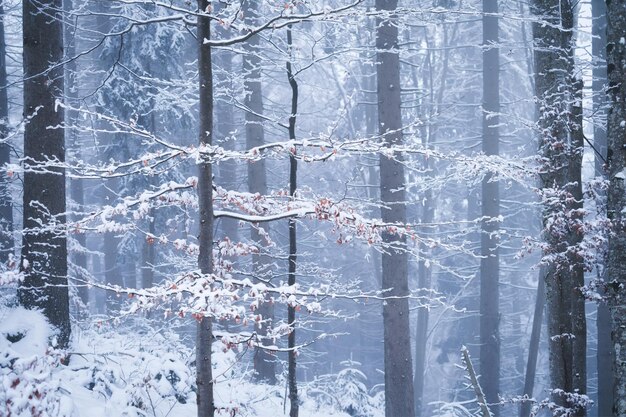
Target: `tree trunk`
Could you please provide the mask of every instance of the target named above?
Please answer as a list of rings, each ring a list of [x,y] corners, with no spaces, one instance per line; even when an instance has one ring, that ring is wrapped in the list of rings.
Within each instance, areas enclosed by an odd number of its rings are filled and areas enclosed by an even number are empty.
[[[526,370],[523,395],[527,396],[529,399],[533,397],[534,386],[539,348],[539,344],[541,336],[541,330],[543,319],[543,315],[545,300],[545,283],[544,270],[542,267],[539,274],[535,308],[533,317],[533,321]],[[520,411],[520,417],[529,417],[532,405],[530,401],[526,401],[521,404]]]
[[[51,160],[65,161],[64,130],[49,126],[60,126],[64,120],[64,109],[55,107],[55,102],[62,99],[64,86],[63,67],[57,64],[63,60],[63,41],[62,0],[39,1],[23,0],[23,24],[24,114],[29,120],[25,127],[24,142],[25,165],[38,170],[45,170],[46,173],[28,172],[24,173],[23,222],[24,227],[21,268],[25,276],[18,292],[19,301],[28,309],[41,309],[52,325],[59,329],[57,341],[59,347],[66,348],[69,344],[70,336],[69,299],[67,276],[67,251],[65,221],[65,170],[57,167],[46,167],[46,161]]]
[[[626,139],[624,123],[626,119],[626,68],[624,64],[626,56],[626,9],[622,1],[607,2],[607,71],[609,103],[607,120],[608,160],[608,173],[610,184],[608,194],[608,217],[611,222],[611,232],[609,236],[608,257],[608,274],[606,295],[611,318],[612,338],[614,353],[614,394],[613,415],[621,417],[626,416],[626,182]]]
[[[151,288],[154,284],[154,265],[156,257],[156,249],[155,247],[156,243],[145,238],[142,244],[142,256],[141,279],[141,288]],[[155,219],[156,211],[152,207],[149,212],[147,220],[148,224],[148,232],[152,236],[156,236]]]
[[[382,234],[384,249],[382,260],[382,287],[386,296],[397,297],[386,300],[383,304],[384,348],[385,376],[385,413],[387,417],[415,415],[409,318],[408,287],[408,259],[405,236],[394,233],[393,227],[388,227]],[[397,0],[376,0],[376,11],[391,14],[378,19],[376,30],[376,48],[379,133],[382,137],[387,147],[402,145],[401,99],[397,17],[394,13],[397,6]],[[392,158],[383,155],[379,156],[380,174],[381,215],[384,223],[402,225],[406,224],[405,187],[403,156],[395,151]]]
[[[295,349],[296,340],[295,324],[295,306],[288,305],[288,323],[291,328],[288,338],[289,355],[288,366],[288,376],[290,407],[290,417],[298,417],[299,411],[297,384],[296,363],[296,357],[297,353]],[[291,105],[291,111],[289,119],[289,136],[290,140],[295,141],[296,137],[295,132],[298,98],[298,85],[292,70],[291,56],[292,50],[292,37],[291,24],[287,29],[287,42],[289,53],[289,59],[286,64],[288,80],[292,90]],[[296,231],[296,224],[295,219],[289,218],[289,255],[288,278],[288,285],[293,286],[296,284],[296,264],[297,260]],[[290,189],[290,196],[293,200],[297,187],[297,168],[296,149],[294,148],[290,157],[290,173],[289,177]]]
[[[429,306],[418,308],[416,330],[415,353],[414,396],[416,417],[421,416],[422,410],[426,361],[426,355],[429,313]],[[431,286],[432,271],[431,268],[427,263],[430,252],[428,246],[424,243],[420,242],[419,251],[420,260],[418,266],[418,289],[429,290]],[[428,189],[424,194],[423,213],[421,222],[427,224],[432,223],[434,218],[434,203],[432,190]],[[427,170],[430,162],[426,161]]]
[[[606,100],[605,85],[607,80],[606,55],[606,6],[604,0],[592,0],[592,54],[595,60],[592,75],[593,107],[593,128],[595,155],[595,175],[605,180],[608,178],[605,164],[607,155],[606,116]],[[596,358],[597,370],[597,417],[610,416],[613,405],[613,361],[611,337],[610,315],[606,300],[602,300],[598,303],[596,320],[597,334],[597,354]],[[603,277],[605,270],[598,270],[598,279]],[[601,265],[606,266],[606,258]]]
[[[259,54],[259,36],[253,36],[243,45],[246,53],[243,58],[244,86],[245,93],[244,102],[247,109],[245,117],[246,148],[249,149],[263,145],[265,141],[264,134],[263,120],[259,115],[263,114],[263,101],[261,77],[261,60]],[[277,383],[276,374],[276,358],[265,349],[257,348],[255,353],[254,366],[257,380],[273,384]],[[267,195],[267,184],[265,159],[247,163],[248,187],[249,192]],[[274,315],[274,303],[266,302],[259,306],[258,313],[262,316],[263,321],[257,331],[265,346],[273,343],[265,338],[269,328],[273,325]],[[253,274],[264,280],[271,278],[271,259],[262,254],[252,256],[252,266]],[[268,223],[263,223],[251,228],[251,239],[260,248],[264,246],[264,238],[262,234],[270,232]],[[244,15],[250,20],[250,24],[255,24],[258,19],[258,2],[254,0],[248,0],[243,3],[245,8]]]
[[[6,48],[4,24],[5,13],[2,2],[0,2],[0,167],[10,163],[10,148],[9,144],[5,142],[8,136],[9,131],[8,108],[7,81],[6,60]],[[9,255],[13,253],[15,245],[13,234],[13,209],[12,198],[9,183],[9,178],[4,169],[0,169],[0,264],[6,264],[9,258]]]
[[[571,149],[569,158],[568,179],[571,197],[569,221],[571,222],[569,236],[569,244],[572,249],[580,247],[583,237],[583,209],[582,168],[584,147],[583,124],[583,79],[572,80],[572,91],[573,101],[570,124],[570,139]],[[573,392],[580,394],[587,394],[587,375],[586,366],[587,344],[587,335],[585,304],[585,298],[582,290],[585,284],[584,279],[584,262],[578,251],[569,251],[569,270],[571,275],[572,289],[572,297],[569,318],[572,324],[572,386]],[[578,410],[576,415],[581,416],[585,414],[585,409]]]
[[[198,55],[199,97],[199,145],[211,145],[213,133],[213,92],[211,47],[204,44],[204,40],[211,40],[210,23],[210,18],[201,14],[210,13],[208,9],[210,4],[208,0],[198,0],[199,14],[197,24]],[[197,405],[198,417],[213,417],[215,412],[214,400],[212,366],[212,318],[207,316],[200,319],[197,328],[196,351],[196,361]],[[198,187],[200,216],[199,221],[199,256],[198,261],[200,272],[207,275],[213,273],[213,261],[212,257],[213,235],[212,169],[210,161],[199,163]]]
[[[500,226],[498,219],[500,214],[499,182],[493,180],[489,172],[482,181],[482,219],[480,274],[480,360],[481,382],[488,403],[494,417],[499,417],[498,397],[500,373],[499,294],[499,242],[497,232]],[[483,118],[482,127],[483,131],[482,150],[487,155],[499,155],[499,114],[500,110],[499,89],[499,50],[498,17],[491,15],[498,13],[498,0],[483,0],[483,17],[482,21],[483,33]]]
[[[581,147],[582,133],[580,123],[580,109],[576,101],[581,85],[573,79],[574,62],[573,53],[574,5],[566,0],[534,0],[531,5],[531,12],[541,20],[533,24],[533,34],[535,42],[535,88],[539,106],[540,151],[542,156],[541,177],[544,205],[543,220],[545,245],[544,258],[546,265],[546,293],[549,339],[549,361],[551,388],[566,393],[582,392],[586,383],[585,354],[586,334],[584,308],[584,301],[578,287],[582,286],[583,273],[577,245],[582,238],[581,216],[582,196],[580,187]],[[553,391],[553,399],[558,405],[571,408],[576,416],[584,415],[585,411],[578,401],[571,401],[559,391]]]

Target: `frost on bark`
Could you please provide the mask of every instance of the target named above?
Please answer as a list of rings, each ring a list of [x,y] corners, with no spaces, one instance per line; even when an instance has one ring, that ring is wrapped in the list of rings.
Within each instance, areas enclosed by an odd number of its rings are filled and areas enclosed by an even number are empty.
[[[64,86],[63,67],[55,64],[63,60],[63,26],[61,16],[62,0],[43,1],[25,0],[22,5],[23,19],[24,116],[28,119],[24,132],[24,165],[32,167],[24,175],[23,214],[23,240],[21,269],[25,276],[18,292],[19,301],[27,308],[43,310],[50,323],[59,329],[57,341],[60,347],[68,347],[70,336],[69,300],[67,281],[67,249],[65,225],[65,172],[63,168],[45,166],[51,161],[65,162],[64,130],[52,127],[63,125],[64,111],[54,103],[62,99]]]
[[[211,49],[210,45],[204,44],[204,40],[211,40],[210,19],[202,14],[209,11],[209,0],[198,0],[199,13],[197,24],[198,55],[199,99],[199,146],[208,146],[212,145],[213,113],[213,91]],[[212,317],[203,317],[197,325],[196,352],[196,361],[197,405],[198,417],[213,417],[215,413],[214,400],[212,366]],[[213,244],[212,167],[210,162],[201,162],[198,167],[199,221],[199,254],[198,261],[200,272],[207,275],[213,272],[212,248]]]
[[[532,0],[531,9],[536,21],[533,25],[535,72],[535,92],[538,102],[538,113],[539,145],[542,162],[540,174],[543,203],[543,226],[544,240],[543,261],[545,265],[546,297],[549,339],[549,359],[550,385],[553,390],[553,399],[558,405],[570,408],[578,415],[584,415],[585,411],[578,401],[571,401],[567,393],[585,394],[586,366],[585,362],[586,338],[584,300],[581,291],[584,265],[577,249],[582,237],[582,196],[580,178],[582,143],[580,95],[582,82],[574,78],[573,35],[575,5],[566,0]]]
[[[626,183],[626,85],[624,81],[626,77],[626,9],[623,1],[607,1],[607,44],[606,49],[609,108],[607,117],[608,167],[609,184],[608,199],[608,217],[611,223],[611,234],[609,234],[606,296],[611,318],[613,351],[614,357],[613,416],[626,416]]]
[[[385,380],[385,413],[387,417],[415,415],[409,320],[408,287],[406,237],[393,232],[393,227],[389,227],[382,235],[384,250],[382,258],[382,288],[388,290],[385,295],[399,297],[387,300],[383,305]],[[383,13],[377,22],[376,37],[376,57],[379,133],[388,147],[402,144],[401,100],[398,41],[398,30],[395,12],[398,0],[376,0],[376,10]],[[390,224],[406,224],[405,189],[405,177],[402,154],[395,152],[392,158],[381,154],[379,161],[380,171],[380,194],[382,206],[381,213],[383,222]]]

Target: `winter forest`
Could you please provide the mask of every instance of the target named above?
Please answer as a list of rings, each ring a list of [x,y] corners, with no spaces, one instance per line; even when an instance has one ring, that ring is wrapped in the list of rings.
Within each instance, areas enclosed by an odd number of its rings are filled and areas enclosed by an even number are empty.
[[[8,0],[0,1],[0,417],[356,416],[361,417],[626,417],[626,2],[620,0]]]

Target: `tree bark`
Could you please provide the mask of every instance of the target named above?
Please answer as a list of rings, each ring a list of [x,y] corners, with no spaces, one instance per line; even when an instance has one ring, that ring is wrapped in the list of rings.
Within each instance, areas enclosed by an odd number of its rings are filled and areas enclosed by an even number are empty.
[[[213,129],[213,91],[211,47],[203,42],[211,39],[210,20],[204,13],[209,14],[209,0],[198,0],[199,15],[197,22],[198,56],[199,100],[199,146],[212,145]],[[212,318],[204,315],[199,322],[197,328],[196,351],[196,361],[197,405],[198,417],[213,417],[215,413],[212,368]],[[199,254],[198,261],[200,273],[208,275],[213,273],[213,261],[212,257],[213,239],[212,167],[210,162],[201,162],[199,166],[198,185],[200,215],[199,220]]]
[[[387,417],[415,415],[414,402],[413,370],[411,353],[408,294],[408,257],[406,249],[406,236],[394,232],[391,226],[382,233],[384,249],[382,260],[382,286],[386,296],[397,297],[386,300],[383,304],[385,383],[385,413]],[[377,85],[379,132],[387,147],[402,145],[402,130],[400,76],[397,17],[395,10],[397,6],[397,0],[376,0],[376,10],[385,14],[377,19],[376,38]],[[395,151],[392,158],[383,155],[379,156],[380,174],[381,215],[384,223],[402,225],[406,223],[405,175],[402,155]]]
[[[608,193],[608,217],[611,223],[611,232],[609,236],[606,298],[611,318],[612,339],[614,351],[613,416],[626,416],[626,139],[624,122],[626,118],[626,43],[626,9],[623,1],[607,1],[607,45],[606,50],[609,105],[607,118],[608,164],[608,175],[610,183]]]
[[[296,366],[296,357],[297,353],[295,349],[296,339],[295,324],[295,306],[288,305],[288,323],[291,329],[288,338],[289,355],[288,366],[288,376],[290,407],[290,417],[298,417],[299,411]],[[291,105],[291,110],[288,127],[290,140],[295,141],[296,137],[295,130],[298,105],[298,85],[292,70],[291,56],[292,50],[292,37],[291,24],[287,29],[287,42],[289,54],[289,59],[286,64],[288,80],[292,90]],[[294,218],[289,218],[289,255],[288,278],[288,285],[293,286],[296,284],[297,249],[296,223]],[[295,146],[290,156],[290,173],[289,177],[290,191],[290,196],[293,200],[297,187],[297,167],[296,150]]]
[[[499,241],[498,236],[500,208],[499,183],[493,179],[489,172],[482,181],[482,219],[480,274],[480,358],[481,384],[494,417],[499,417],[499,385],[500,373],[499,294]],[[499,42],[498,19],[494,14],[498,13],[498,0],[483,0],[483,17],[482,21],[483,35],[483,116],[482,127],[483,131],[482,150],[487,155],[499,155],[499,114],[500,110],[499,87]]]
[[[533,397],[534,386],[539,348],[539,344],[541,336],[541,330],[543,319],[543,315],[545,300],[545,283],[544,270],[542,267],[539,274],[535,307],[529,347],[528,357],[525,376],[523,395],[527,396],[529,399]],[[521,404],[520,411],[520,417],[529,417],[532,405],[530,401],[526,401]]]
[[[7,81],[6,58],[6,47],[4,23],[5,15],[3,5],[0,1],[0,167],[10,163],[10,156],[11,146],[6,142],[9,131]],[[13,209],[12,198],[9,183],[9,178],[5,170],[1,168],[0,173],[0,264],[6,264],[9,258],[9,255],[13,253],[15,245],[13,234]]]
[[[606,115],[606,98],[605,85],[607,80],[606,55],[606,30],[607,26],[606,13],[606,6],[604,0],[592,0],[592,52],[595,62],[592,73],[593,109],[593,128],[595,155],[595,175],[607,181],[607,168],[605,164],[607,155]],[[597,417],[610,416],[613,405],[613,359],[611,337],[610,315],[606,300],[602,300],[598,302],[596,323],[597,331],[597,353],[596,357],[597,371],[597,390],[598,394],[597,403]],[[598,278],[602,278],[605,272],[605,268],[598,271]],[[601,265],[606,266],[606,258]],[[606,194],[601,196],[606,199]]]
[[[576,102],[581,86],[574,78],[573,32],[575,6],[567,0],[533,0],[530,11],[540,20],[532,24],[535,43],[535,90],[539,105],[540,152],[542,157],[541,178],[544,201],[543,221],[545,246],[544,257],[546,264],[546,293],[549,339],[549,361],[551,388],[566,393],[584,393],[586,375],[585,364],[586,336],[584,302],[581,291],[583,268],[577,246],[582,238],[581,216],[582,200],[580,181],[582,129],[580,125],[581,110]],[[559,391],[553,391],[553,399],[558,405],[571,408],[576,416],[584,415],[585,411],[578,401],[571,401]]]
[[[24,115],[28,120],[24,133],[24,143],[25,165],[46,173],[28,172],[24,173],[23,220],[24,225],[21,268],[25,277],[19,288],[18,295],[21,304],[30,309],[41,309],[52,325],[58,328],[57,344],[62,348],[68,347],[70,338],[69,297],[67,277],[67,249],[65,223],[65,172],[62,168],[46,166],[49,159],[65,162],[64,131],[58,127],[64,122],[64,111],[55,105],[56,100],[62,100],[64,87],[63,68],[59,63],[63,58],[62,0],[37,1],[24,0],[22,4],[23,23]]]

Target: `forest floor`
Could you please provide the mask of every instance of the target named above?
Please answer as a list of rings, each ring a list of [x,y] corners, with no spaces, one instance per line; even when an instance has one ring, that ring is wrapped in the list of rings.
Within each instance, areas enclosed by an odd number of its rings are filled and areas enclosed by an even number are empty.
[[[41,314],[19,308],[0,308],[0,402],[7,405],[8,414],[13,416],[32,415],[63,417],[109,417],[122,416],[187,417],[196,415],[195,392],[195,379],[193,366],[194,350],[182,332],[169,329],[164,321],[158,329],[146,320],[136,319],[124,324],[93,320],[73,326],[72,344],[68,363],[66,353],[48,348],[48,341],[54,338],[54,334]],[[284,377],[278,385],[251,383],[250,354],[241,360],[247,352],[223,348],[218,340],[214,345],[215,402],[218,416],[244,416],[275,417],[289,414],[289,403],[286,399]],[[358,415],[383,416],[381,408],[366,404],[358,398],[360,387],[349,381],[341,387],[342,392],[336,392],[335,380],[327,378],[300,388],[300,417],[325,416],[349,417],[355,413],[354,407],[364,407]],[[351,392],[356,395],[349,404]]]

